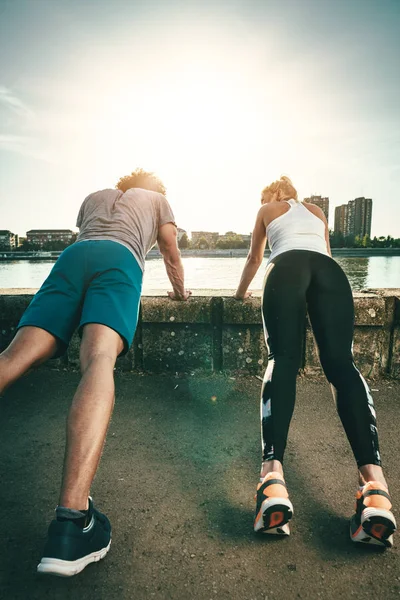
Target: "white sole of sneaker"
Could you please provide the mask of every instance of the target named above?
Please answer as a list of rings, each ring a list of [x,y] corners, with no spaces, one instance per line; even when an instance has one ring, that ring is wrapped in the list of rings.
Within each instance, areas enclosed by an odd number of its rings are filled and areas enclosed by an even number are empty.
[[[369,545],[376,545],[389,548],[393,547],[393,534],[396,530],[396,522],[393,514],[389,511],[383,509],[367,508],[362,512],[361,523],[357,529],[354,521],[355,516],[352,517],[350,528],[350,536],[352,541]]]
[[[285,536],[289,536],[290,534],[290,528],[289,523],[287,523],[279,527],[269,529],[262,531],[263,534],[272,535]]]
[[[384,509],[379,509],[371,507],[372,508],[367,508],[362,511],[361,517],[361,521],[362,525],[365,521],[369,521],[371,518],[378,517],[382,517],[392,522],[395,530],[397,527],[396,521],[394,516],[392,512]]]
[[[47,557],[42,558],[37,568],[37,572],[41,574],[49,574],[64,577],[71,577],[81,572],[85,567],[91,563],[99,561],[105,557],[109,550],[111,545],[111,539],[108,546],[100,550],[74,561],[69,561]]]
[[[262,504],[254,523],[254,531],[257,532],[268,533],[280,535],[290,535],[290,530],[288,526],[284,531],[284,527],[293,516],[293,506],[291,502],[288,498],[267,498]]]
[[[376,545],[382,547],[387,547],[391,548],[393,545],[393,535],[391,535],[387,538],[386,543],[381,542],[365,532],[361,525],[353,535],[351,527],[350,530],[350,537],[353,542],[358,543],[362,543],[368,545]]]

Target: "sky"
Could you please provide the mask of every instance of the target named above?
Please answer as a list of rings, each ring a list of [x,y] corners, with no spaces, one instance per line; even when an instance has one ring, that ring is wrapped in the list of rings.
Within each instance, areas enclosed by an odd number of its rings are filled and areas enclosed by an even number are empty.
[[[334,207],[360,196],[373,198],[372,235],[400,235],[400,0],[139,0],[0,0],[0,227],[22,235],[31,228],[74,228],[80,204],[89,193],[114,186],[118,179],[138,167],[156,172],[164,183],[179,226],[189,231],[196,230],[250,232],[254,225],[262,188],[283,174],[290,176],[301,198],[314,194],[330,197],[330,228],[334,223]]]

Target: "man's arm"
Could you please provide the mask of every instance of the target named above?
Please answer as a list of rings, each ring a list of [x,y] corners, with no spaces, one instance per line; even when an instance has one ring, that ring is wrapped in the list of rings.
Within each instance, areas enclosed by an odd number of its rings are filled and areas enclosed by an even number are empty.
[[[80,229],[82,224],[84,213],[85,207],[89,198],[90,198],[90,195],[86,197],[82,203],[77,217],[76,226],[77,227]]]
[[[173,292],[167,292],[171,299],[178,300],[187,300],[191,293],[191,292],[184,289],[184,271],[180,253],[177,243],[177,231],[176,226],[172,223],[166,223],[159,228],[158,239],[157,239],[160,252],[162,253],[168,277],[173,287]]]

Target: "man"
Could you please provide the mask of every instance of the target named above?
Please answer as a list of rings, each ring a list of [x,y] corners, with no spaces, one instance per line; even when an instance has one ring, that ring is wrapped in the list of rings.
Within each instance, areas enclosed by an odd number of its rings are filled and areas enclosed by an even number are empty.
[[[106,516],[97,511],[88,493],[98,465],[114,403],[114,365],[118,356],[127,352],[133,339],[137,323],[145,256],[157,240],[173,290],[169,295],[173,300],[187,300],[191,293],[184,288],[184,273],[177,242],[177,232],[172,211],[165,197],[165,187],[155,175],[139,169],[120,180],[115,189],[108,189],[89,195],[82,204],[77,221],[80,231],[76,242],[62,253],[45,282],[22,317],[14,340],[0,356],[0,393],[31,367],[64,353],[76,327],[81,334],[80,361],[82,377],[72,402],[67,421],[67,436],[61,492],[55,518],[50,525],[42,560],[38,566],[38,572],[66,576],[76,575],[92,562],[100,560],[108,552],[111,541],[111,526]]]

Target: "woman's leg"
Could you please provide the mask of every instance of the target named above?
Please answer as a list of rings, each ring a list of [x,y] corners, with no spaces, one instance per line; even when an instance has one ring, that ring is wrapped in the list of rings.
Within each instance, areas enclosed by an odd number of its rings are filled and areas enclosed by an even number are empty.
[[[282,473],[282,465],[288,432],[295,404],[296,382],[298,370],[301,365],[302,342],[304,334],[306,307],[306,292],[310,279],[307,252],[294,251],[280,255],[269,265],[265,280],[262,309],[265,336],[268,349],[268,364],[265,374],[262,388],[261,403],[262,467],[261,476],[265,476],[268,472],[274,471]]]
[[[307,253],[294,251],[279,256],[267,269],[265,281],[262,307],[265,337],[269,353],[268,364],[263,382],[261,400],[261,427],[263,458],[261,470],[261,480],[257,488],[254,530],[270,534],[289,535],[290,531],[288,523],[293,513],[293,507],[289,499],[284,479],[282,466],[287,437],[295,402],[297,372],[300,367],[306,308],[306,290],[309,283],[309,273]]]
[[[360,472],[366,481],[373,479],[386,484],[381,467],[375,411],[372,397],[367,384],[353,362],[352,347],[354,323],[354,307],[351,289],[346,276],[338,264],[332,259],[323,255],[314,254],[312,262],[313,266],[313,276],[307,295],[308,308],[310,319],[318,347],[322,366],[329,382],[336,400],[338,412],[353,451]]]
[[[367,384],[353,362],[352,347],[354,312],[352,293],[346,277],[340,267],[331,258],[316,255],[313,261],[313,276],[307,298],[310,318],[319,349],[322,366],[336,397],[338,412],[353,451],[359,470],[359,478],[361,486],[356,495],[356,510],[350,522],[350,536],[352,541],[389,547],[393,545],[393,534],[396,529],[396,521],[391,511],[392,505],[381,466],[375,411],[372,398]]]

